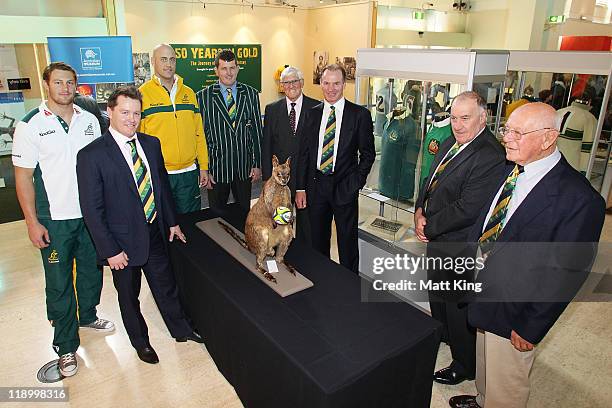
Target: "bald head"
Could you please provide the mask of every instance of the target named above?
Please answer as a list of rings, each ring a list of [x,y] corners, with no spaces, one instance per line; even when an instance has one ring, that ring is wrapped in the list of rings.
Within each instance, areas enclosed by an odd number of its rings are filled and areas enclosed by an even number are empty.
[[[535,129],[542,128],[551,128],[558,129],[557,122],[557,115],[555,109],[550,105],[540,102],[536,102],[534,103],[529,103],[521,106],[514,111],[513,111],[512,115],[518,115],[523,124],[524,123],[531,126]]]
[[[513,111],[505,126],[508,131],[504,135],[504,139],[507,159],[521,165],[525,165],[543,158],[553,153],[556,147],[556,143],[559,132],[559,127],[556,112],[554,108],[544,103],[539,102],[525,104]]]
[[[153,66],[155,74],[161,81],[164,86],[169,89],[171,88],[174,81],[174,77],[176,70],[176,56],[173,48],[167,44],[158,44],[153,50]]]

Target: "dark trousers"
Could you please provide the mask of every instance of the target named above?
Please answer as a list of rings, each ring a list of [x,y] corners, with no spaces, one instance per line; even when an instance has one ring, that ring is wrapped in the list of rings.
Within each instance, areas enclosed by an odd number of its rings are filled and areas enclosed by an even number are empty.
[[[251,192],[252,184],[250,179],[242,180],[236,179],[228,183],[224,183],[218,182],[214,184],[212,189],[208,190],[208,199],[210,208],[218,210],[222,210],[226,207],[230,192],[231,191],[235,200],[244,210],[248,211],[250,208]]]
[[[311,234],[313,248],[326,256],[330,257],[330,249],[332,218],[335,222],[337,235],[337,241],[340,264],[358,274],[359,262],[358,237],[358,203],[357,199],[345,205],[338,205],[333,198],[333,176],[325,176],[318,173],[314,189],[307,197],[307,203],[309,211]]]
[[[476,330],[469,325],[467,317],[467,307],[461,301],[461,293],[451,293],[429,292],[431,316],[443,324],[442,338],[450,347],[453,360],[450,366],[453,370],[468,378],[474,378],[476,367]],[[427,254],[429,258],[435,257],[439,258],[471,256],[462,243],[438,242],[433,242],[428,245]],[[428,279],[435,281],[451,281],[455,279],[465,279],[472,282],[472,275],[469,271],[458,276],[452,271],[428,270]]]
[[[112,270],[114,286],[117,290],[121,316],[132,346],[137,349],[149,346],[148,329],[140,309],[139,296],[141,285],[141,269],[145,276],[154,299],[171,336],[175,338],[186,336],[193,331],[186,320],[178,299],[178,289],[173,275],[171,271],[167,252],[162,239],[164,239],[156,221],[149,225],[149,257],[147,263],[142,266],[128,266],[125,270]]]
[[[310,245],[312,244],[311,230],[309,214],[309,208],[302,209],[296,209],[296,220],[295,224],[296,234],[296,240],[303,243]]]

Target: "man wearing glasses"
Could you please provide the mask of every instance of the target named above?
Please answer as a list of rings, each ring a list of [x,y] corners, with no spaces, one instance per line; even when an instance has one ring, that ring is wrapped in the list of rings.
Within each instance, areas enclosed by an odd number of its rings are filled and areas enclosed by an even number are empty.
[[[504,150],[486,126],[486,103],[478,93],[469,91],[460,94],[454,99],[451,109],[451,123],[453,135],[442,143],[430,169],[430,173],[421,187],[415,207],[414,221],[417,239],[428,243],[427,254],[429,258],[456,258],[470,256],[467,245],[469,231],[480,215],[486,202],[494,192],[495,182],[505,167]],[[443,324],[442,338],[450,347],[453,360],[449,366],[434,373],[434,381],[452,386],[475,376],[475,350],[476,332],[467,325],[467,309],[458,307],[458,298],[453,298],[447,293],[429,291],[432,316]],[[428,270],[428,280],[445,281],[456,279],[470,279],[469,276],[455,274],[453,270],[433,269]]]
[[[450,407],[467,408],[526,407],[530,393],[529,376],[535,357],[535,348],[554,324],[585,280],[593,263],[605,216],[605,202],[579,171],[571,167],[559,151],[556,144],[564,118],[557,115],[553,107],[543,103],[529,103],[515,110],[510,117],[505,128],[501,128],[508,162],[503,173],[493,182],[496,193],[490,197],[470,234],[470,241],[478,242],[485,261],[484,268],[477,275],[483,289],[467,307],[470,326],[477,327],[477,365],[476,380],[477,396],[462,395],[450,398]]]
[[[296,180],[298,172],[299,142],[303,137],[304,119],[307,111],[317,105],[319,102],[303,94],[304,81],[302,72],[296,68],[291,66],[284,69],[281,74],[280,81],[285,97],[269,104],[265,107],[264,128],[264,133],[262,145],[262,165],[263,179],[267,180],[271,175],[272,169],[272,156],[276,155],[280,162],[284,162],[291,156],[291,177],[289,183],[293,201],[295,197]],[[311,243],[310,226],[307,209],[297,209],[296,221],[297,227],[296,239]]]

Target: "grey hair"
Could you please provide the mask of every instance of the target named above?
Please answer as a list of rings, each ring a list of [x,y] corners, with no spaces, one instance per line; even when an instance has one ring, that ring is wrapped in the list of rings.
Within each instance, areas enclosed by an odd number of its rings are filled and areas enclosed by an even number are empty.
[[[291,66],[289,66],[283,70],[280,76],[280,81],[283,82],[285,78],[291,75],[295,75],[298,79],[303,80],[304,78],[302,73],[298,68]]]
[[[486,112],[487,110],[487,105],[486,101],[481,95],[474,91],[464,91],[456,96],[453,101],[453,103],[458,100],[461,99],[470,99],[474,101],[478,106],[481,112]]]

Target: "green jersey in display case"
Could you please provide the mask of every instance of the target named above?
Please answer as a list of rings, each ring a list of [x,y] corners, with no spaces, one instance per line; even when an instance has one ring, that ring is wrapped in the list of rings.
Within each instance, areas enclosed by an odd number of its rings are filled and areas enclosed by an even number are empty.
[[[382,143],[379,176],[379,189],[380,193],[390,198],[408,200],[413,199],[415,188],[415,172],[420,143],[417,137],[417,124],[410,116],[410,110],[405,110],[402,114],[390,118],[384,128]]]
[[[423,145],[423,152],[421,165],[420,182],[421,188],[423,183],[429,174],[431,165],[437,152],[438,152],[440,146],[452,133],[449,115],[446,118],[436,122],[435,119],[426,135]]]

